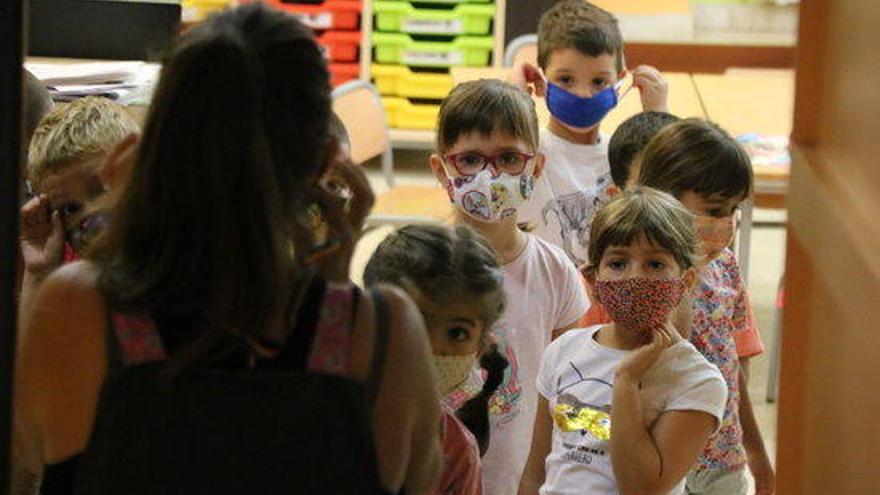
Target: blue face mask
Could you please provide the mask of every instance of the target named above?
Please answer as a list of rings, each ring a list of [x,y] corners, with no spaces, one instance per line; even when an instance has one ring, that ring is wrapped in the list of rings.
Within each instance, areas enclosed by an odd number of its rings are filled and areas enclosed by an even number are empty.
[[[618,104],[617,85],[605,89],[592,97],[582,98],[568,92],[552,83],[548,83],[546,101],[550,113],[562,123],[575,128],[588,128],[597,124]]]

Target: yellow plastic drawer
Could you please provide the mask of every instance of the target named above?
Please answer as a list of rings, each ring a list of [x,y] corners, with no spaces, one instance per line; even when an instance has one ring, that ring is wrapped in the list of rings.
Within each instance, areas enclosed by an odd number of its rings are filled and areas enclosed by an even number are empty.
[[[181,3],[181,19],[185,22],[198,22],[202,21],[211,14],[233,6],[231,0],[183,0]]]
[[[390,97],[383,97],[382,102],[388,121],[389,127],[400,129],[420,129],[431,130],[435,128],[436,123],[440,108],[439,104],[420,104],[413,103],[404,98]]]
[[[386,95],[412,98],[441,99],[446,97],[453,87],[453,77],[447,73],[425,73],[413,72],[409,67],[377,64],[372,66],[372,75],[375,83],[381,94]]]

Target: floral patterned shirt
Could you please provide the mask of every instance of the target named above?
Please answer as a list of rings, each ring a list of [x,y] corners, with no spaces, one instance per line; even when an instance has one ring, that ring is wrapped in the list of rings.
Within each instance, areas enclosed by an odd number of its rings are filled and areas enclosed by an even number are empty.
[[[697,469],[735,470],[743,467],[747,462],[739,413],[740,390],[739,385],[739,357],[752,355],[763,351],[747,293],[734,253],[728,248],[701,270],[699,282],[693,293],[693,320],[690,341],[710,362],[719,368],[728,386],[728,399],[720,431],[710,440],[709,444],[699,459]],[[747,345],[748,349],[737,349],[740,341]]]

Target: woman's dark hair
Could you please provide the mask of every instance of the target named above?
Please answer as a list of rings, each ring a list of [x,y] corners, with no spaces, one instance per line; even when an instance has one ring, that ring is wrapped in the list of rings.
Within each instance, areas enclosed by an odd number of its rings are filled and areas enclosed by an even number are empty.
[[[326,64],[310,30],[293,17],[259,4],[251,4],[215,15],[185,34],[168,53],[147,121],[132,175],[98,255],[101,271],[97,285],[114,310],[140,311],[186,323],[196,337],[234,335],[248,341],[269,339],[269,319],[287,306],[286,298],[300,281],[299,252],[293,248],[308,232],[297,219],[310,201],[309,193],[326,165],[329,143],[330,86]]]
[[[398,285],[406,290],[416,290],[422,295],[441,305],[462,301],[478,305],[478,313],[488,329],[498,320],[504,309],[503,274],[495,252],[487,241],[474,230],[466,226],[459,226],[453,229],[440,226],[413,226],[402,228],[388,236],[379,246],[367,264],[364,275],[364,282],[368,287],[383,283]],[[459,418],[475,436],[483,454],[489,446],[488,401],[501,384],[508,361],[498,350],[496,345],[485,345],[486,350],[481,357],[480,364],[488,373],[481,392],[464,404],[457,412]],[[488,330],[484,335],[484,344],[488,342]]]

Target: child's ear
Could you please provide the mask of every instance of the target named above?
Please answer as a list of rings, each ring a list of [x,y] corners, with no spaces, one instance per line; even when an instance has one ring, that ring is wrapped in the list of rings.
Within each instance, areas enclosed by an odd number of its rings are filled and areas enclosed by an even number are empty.
[[[106,160],[100,173],[100,177],[105,189],[117,188],[125,185],[129,180],[136,157],[137,146],[140,140],[140,135],[135,133],[130,133],[112,149]]]
[[[623,80],[627,77],[628,73],[628,72],[625,68],[618,73],[618,81],[621,81]]]
[[[543,173],[544,168],[546,161],[546,156],[542,153],[537,153],[535,160],[535,167],[533,175],[536,179],[541,177]]]
[[[428,160],[429,165],[435,177],[444,189],[449,189],[450,181],[443,165],[443,160],[439,154],[433,152]]]
[[[691,267],[684,272],[682,279],[688,292],[689,292],[696,286],[698,279],[698,273],[697,268]]]
[[[619,188],[616,184],[613,184],[609,186],[607,191],[609,196],[613,198],[617,196],[621,192]]]

